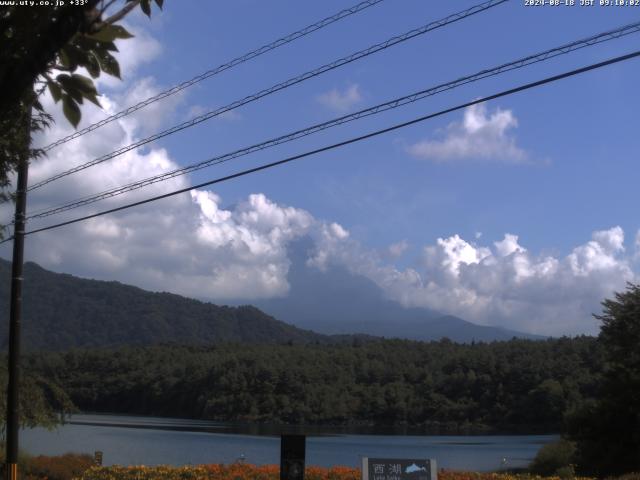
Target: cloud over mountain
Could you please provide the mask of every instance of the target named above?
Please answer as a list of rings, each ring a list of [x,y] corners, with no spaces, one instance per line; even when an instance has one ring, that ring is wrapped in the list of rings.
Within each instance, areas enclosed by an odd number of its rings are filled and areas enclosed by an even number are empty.
[[[639,277],[633,271],[640,253],[640,232],[636,235],[634,248],[625,248],[624,230],[618,226],[594,232],[591,238],[564,255],[540,255],[525,247],[526,239],[510,232],[497,241],[464,238],[455,232],[422,246],[420,258],[412,264],[406,262],[408,242],[402,241],[381,252],[358,241],[349,230],[357,231],[357,225],[343,225],[292,205],[279,204],[258,191],[247,195],[228,208],[219,194],[212,190],[200,190],[27,238],[27,258],[47,268],[99,279],[118,280],[154,290],[169,291],[203,299],[262,299],[286,295],[289,290],[290,244],[307,235],[315,243],[305,265],[322,271],[334,263],[375,282],[392,299],[410,307],[426,307],[463,317],[467,320],[543,334],[595,333],[597,326],[590,313],[600,312],[600,302]],[[518,123],[512,111],[499,109],[489,114],[483,105],[466,110],[463,121],[450,124],[442,140],[427,140],[409,148],[415,156],[442,161],[470,158],[493,159],[508,162],[524,162],[528,158],[511,133]],[[180,167],[168,150],[153,144],[33,191],[28,198],[30,212]],[[30,174],[31,183],[135,141],[171,117],[185,99],[177,96],[52,150],[49,157],[33,163]],[[137,191],[30,225],[38,227],[190,186],[189,177],[177,177]],[[112,113],[161,89],[152,79],[137,79],[124,84],[117,92],[101,97],[107,113]],[[54,114],[57,124],[36,141],[44,145],[73,131],[49,97],[44,99],[45,108]],[[357,84],[344,91],[330,91],[326,98],[327,106],[347,109],[362,99]],[[106,113],[89,104],[83,107],[83,126],[104,118]],[[10,207],[0,206],[2,218],[10,218]],[[11,254],[7,243],[0,250],[5,259]],[[401,255],[407,267],[400,268],[394,263]]]
[[[353,270],[368,277],[385,289],[390,297],[409,307],[426,307],[450,313],[480,324],[497,325],[542,334],[596,333],[597,325],[591,314],[601,312],[600,302],[615,291],[624,290],[626,281],[639,281],[632,267],[632,255],[627,255],[624,246],[624,232],[619,226],[606,230],[593,232],[591,240],[576,247],[566,256],[535,255],[520,245],[517,235],[506,234],[503,240],[494,242],[493,248],[468,241],[456,234],[446,238],[438,238],[435,244],[423,247],[421,260],[411,268],[400,270],[389,264],[383,264],[374,252],[367,253],[355,244],[325,244],[323,254],[326,260],[348,265]]]

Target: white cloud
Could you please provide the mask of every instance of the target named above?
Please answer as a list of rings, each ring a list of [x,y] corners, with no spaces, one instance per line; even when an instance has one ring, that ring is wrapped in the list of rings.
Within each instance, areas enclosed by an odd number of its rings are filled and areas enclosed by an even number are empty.
[[[283,295],[288,291],[287,275],[289,264],[286,247],[293,239],[309,234],[329,240],[348,238],[348,232],[336,223],[323,224],[303,210],[277,204],[261,194],[250,195],[230,209],[221,208],[221,198],[213,192],[201,190],[28,237],[26,249],[28,259],[52,269],[92,278],[121,281],[152,290],[166,290],[194,297],[216,299],[242,298],[249,299]],[[130,182],[176,169],[178,165],[166,150],[151,144],[145,148],[129,152],[102,164],[56,181],[29,194],[29,213]],[[44,158],[33,163],[30,169],[31,184],[137,140],[159,119],[165,120],[173,114],[180,99],[160,102],[54,149]],[[62,214],[30,222],[31,229],[187,187],[188,177],[177,177],[130,193]],[[143,77],[115,95],[105,95],[102,102],[108,114],[156,92],[158,88],[153,80]],[[64,118],[59,105],[55,105],[50,97],[44,97],[44,107],[55,116],[56,124],[36,140],[36,144],[43,145],[74,132]],[[92,105],[84,105],[82,126],[104,118],[105,112]],[[5,244],[0,251],[5,258],[10,255],[10,244]],[[10,217],[9,206],[4,204],[0,209],[5,218]],[[135,46],[140,36],[130,41]]]
[[[388,248],[388,254],[393,258],[397,258],[403,255],[409,246],[408,242],[406,240],[402,240],[402,241],[391,244]]]
[[[129,22],[123,22],[123,26],[134,35],[134,38],[115,41],[119,51],[114,55],[119,64],[121,73],[122,80],[117,78],[103,73],[96,81],[99,92],[104,87],[112,89],[119,89],[123,88],[134,79],[140,66],[153,61],[159,57],[163,52],[162,45],[147,30]]]
[[[505,234],[505,238],[501,241],[494,242],[498,255],[503,256],[507,256],[515,252],[526,252],[526,250],[518,244],[518,236],[511,234]]]
[[[319,222],[304,210],[278,205],[262,194],[252,194],[231,209],[221,208],[221,199],[215,192],[199,190],[184,195],[28,237],[27,258],[49,268],[92,278],[117,280],[154,290],[166,290],[194,297],[222,300],[239,298],[252,299],[284,295],[288,291],[287,274],[289,266],[286,246],[293,240],[307,234],[338,240],[348,238],[348,233],[340,224]],[[36,190],[30,196],[30,212],[94,192],[178,168],[166,150],[152,147],[145,153],[134,151]],[[87,135],[53,150],[50,156],[33,164],[31,170],[33,183],[70,166],[64,162],[70,157],[80,164],[91,158],[104,147],[104,138],[109,138],[109,148],[131,142],[142,130],[142,120],[125,119],[103,127],[100,136]],[[177,177],[127,195],[126,202],[188,187],[187,177]],[[86,208],[69,212],[31,224],[31,228],[64,220],[124,203],[124,199],[114,198]],[[53,131],[48,132],[38,142],[46,143],[72,131],[50,99],[45,99],[46,106],[59,120]],[[88,123],[103,114],[96,108],[83,111]],[[119,103],[106,97],[109,108],[119,108]],[[1,251],[6,258],[10,252],[7,246]]]
[[[362,101],[362,95],[358,84],[353,84],[341,91],[336,88],[317,96],[317,101],[326,107],[337,112],[345,112],[349,110],[354,106]]]
[[[631,259],[624,255],[624,234],[620,227],[594,232],[590,241],[576,247],[565,257],[536,256],[520,245],[516,235],[507,234],[491,248],[469,242],[457,235],[437,239],[435,245],[425,245],[422,264],[402,270],[383,262],[374,251],[366,249],[352,241],[325,243],[318,247],[317,256],[322,255],[325,268],[332,263],[346,265],[353,272],[367,276],[385,290],[390,298],[412,307],[426,307],[452,314],[480,324],[495,325],[547,335],[597,333],[598,324],[591,315],[601,311],[601,301],[612,296],[613,292],[624,290],[627,281],[639,281],[630,266]]]
[[[308,260],[309,267],[325,269],[335,262],[373,280],[392,298],[407,306],[423,306],[460,316],[471,321],[544,334],[596,333],[597,325],[590,314],[600,312],[600,301],[625,288],[625,281],[636,279],[625,254],[623,229],[619,227],[594,232],[590,241],[573,249],[566,257],[537,256],[521,245],[519,236],[509,233],[488,247],[460,237],[454,234],[424,247],[420,264],[400,270],[388,262],[391,255],[362,247],[341,224],[318,220],[308,211],[275,203],[263,194],[252,194],[232,208],[222,208],[222,199],[214,192],[202,190],[27,238],[27,258],[50,268],[93,278],[114,279],[153,290],[166,290],[190,296],[217,300],[266,298],[288,293],[288,243],[308,234],[316,245]],[[102,166],[95,167],[32,192],[29,209],[36,209],[176,168],[176,164],[166,150],[152,147],[144,153],[130,152]],[[30,172],[34,182],[62,169],[69,157],[79,164],[112,147],[130,142],[138,136],[145,118],[114,122],[102,128],[99,135],[86,135],[51,152],[51,157],[34,163]],[[187,177],[179,177],[131,194],[128,201],[187,187]],[[58,124],[39,141],[43,144],[72,131],[48,98],[45,105],[58,116]],[[84,121],[90,122],[103,115],[97,108],[86,107]],[[399,242],[388,249],[390,254],[403,254],[407,242]],[[99,209],[120,204],[121,199],[112,199],[102,203]],[[106,98],[109,109],[120,108],[116,100]],[[76,216],[70,212],[55,219],[62,220]],[[2,252],[5,257],[11,253],[7,244]],[[97,204],[81,213],[97,211]]]
[[[399,256],[408,248],[405,241],[389,246],[387,254],[362,247],[341,224],[317,220],[310,212],[290,206],[280,205],[259,193],[250,195],[231,208],[222,208],[222,200],[214,191],[199,191],[27,237],[26,257],[48,268],[93,278],[118,280],[154,290],[166,290],[194,297],[214,299],[252,299],[284,295],[288,290],[287,275],[289,267],[287,248],[292,241],[308,234],[316,245],[307,262],[310,267],[325,269],[335,262],[376,282],[390,297],[408,306],[425,306],[473,321],[546,334],[596,333],[597,325],[590,314],[600,312],[600,301],[625,288],[625,281],[638,281],[625,250],[624,231],[619,227],[594,232],[591,239],[563,257],[537,256],[521,245],[519,237],[509,233],[488,247],[478,244],[481,234],[471,242],[455,234],[424,247],[422,259],[416,266],[400,270],[388,262],[390,256]],[[173,169],[178,166],[166,150],[152,146],[146,149],[128,153],[109,162],[51,184],[30,194],[29,211],[35,210]],[[137,139],[153,119],[170,117],[180,100],[158,103],[157,109],[143,109],[136,115],[113,123],[53,150],[48,158],[34,162],[30,170],[31,184],[55,173],[81,163]],[[460,130],[470,135],[484,135],[486,142],[470,140],[488,151],[487,142],[499,138],[519,151],[505,133],[516,122],[509,111],[486,115],[485,111],[468,113]],[[130,84],[116,96],[105,96],[103,102],[108,112],[116,111],[133,100],[158,89],[153,81],[144,79]],[[187,177],[179,177],[127,195],[127,202],[187,187]],[[44,105],[58,119],[53,128],[36,141],[42,145],[72,132],[57,106],[47,97]],[[118,198],[32,224],[32,228],[121,204],[125,200]],[[83,106],[83,125],[104,118],[104,112],[91,105]],[[640,256],[640,230],[635,237],[635,254]],[[0,248],[3,257],[10,256],[10,243]],[[0,206],[4,219],[9,216],[9,205]]]
[[[477,264],[484,258],[490,255],[490,251],[485,248],[477,248],[464,240],[457,235],[445,239],[439,238],[436,246],[430,246],[425,248],[425,261],[432,267],[438,268],[452,275],[458,275],[461,265]]]
[[[517,146],[516,139],[508,132],[517,127],[518,121],[510,110],[497,109],[489,115],[484,104],[469,106],[465,111],[462,122],[453,122],[447,127],[445,138],[438,140],[424,140],[408,147],[407,152],[416,157],[441,162],[465,159],[479,159],[512,163],[522,163],[528,161],[528,155],[524,150]]]
[[[452,234],[424,247],[421,263],[401,270],[388,263],[389,256],[361,246],[341,224],[318,220],[305,210],[275,203],[263,194],[252,194],[232,208],[222,208],[222,199],[214,192],[201,190],[27,238],[27,258],[50,268],[93,278],[114,279],[153,290],[167,290],[189,296],[216,300],[265,298],[287,294],[289,261],[286,248],[294,240],[307,235],[314,240],[315,248],[308,260],[309,267],[325,269],[335,262],[374,281],[392,298],[407,306],[423,306],[460,316],[471,321],[544,334],[596,333],[597,325],[590,314],[600,312],[600,302],[625,286],[625,282],[636,278],[625,255],[624,232],[620,227],[594,232],[591,239],[563,257],[537,256],[521,245],[519,236],[509,233],[488,247]],[[152,147],[144,153],[130,152],[102,166],[95,167],[32,192],[29,207],[35,209],[176,168],[176,164],[166,150]],[[144,119],[117,122],[102,128],[99,135],[87,135],[52,151],[50,158],[35,162],[31,170],[33,182],[60,170],[69,157],[81,163],[108,148],[130,142],[138,136]],[[182,188],[189,184],[183,176],[131,194],[128,201]],[[47,142],[71,131],[49,99],[44,100],[58,118],[58,124],[40,142]],[[84,110],[87,123],[104,114],[90,106]],[[99,209],[120,204],[121,199],[111,199],[101,204]],[[407,245],[401,241],[388,251],[402,252]],[[109,108],[119,108],[118,101],[106,98]],[[55,219],[60,221],[77,215],[70,212]],[[7,244],[2,252],[5,257],[11,253]],[[97,204],[81,213],[97,211]]]

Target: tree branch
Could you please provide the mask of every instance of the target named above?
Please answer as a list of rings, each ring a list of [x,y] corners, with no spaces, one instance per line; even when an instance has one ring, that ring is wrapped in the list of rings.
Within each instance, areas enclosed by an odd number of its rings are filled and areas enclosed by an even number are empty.
[[[112,24],[120,20],[126,16],[130,12],[138,6],[141,0],[133,0],[126,5],[118,12],[108,18],[101,23],[106,24]]]

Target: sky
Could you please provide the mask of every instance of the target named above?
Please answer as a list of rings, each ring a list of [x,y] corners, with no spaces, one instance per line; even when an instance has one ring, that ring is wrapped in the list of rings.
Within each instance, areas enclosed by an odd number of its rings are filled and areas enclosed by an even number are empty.
[[[315,242],[307,263],[310,268],[326,269],[338,264],[377,283],[389,298],[409,307],[429,307],[477,323],[548,335],[597,334],[601,301],[640,279],[640,222],[637,215],[638,146],[637,121],[640,60],[636,59],[518,94],[483,103],[377,137],[279,167],[111,215],[27,237],[25,258],[57,272],[126,283],[217,302],[286,296],[289,245],[307,235]],[[512,1],[338,68],[30,193],[28,211],[34,211],[187,165],[547,49],[640,20],[640,8],[612,6],[525,6],[524,1]],[[149,19],[137,11],[124,22],[136,38],[118,42],[123,81],[105,76],[97,80],[103,109],[85,104],[80,128],[356,3],[351,1],[295,2],[291,0],[217,2],[169,1]],[[228,104],[294,76],[478,3],[466,1],[387,0],[307,36],[213,77],[56,149],[31,165],[30,184],[203,113]],[[472,84],[409,105],[76,210],[29,223],[32,229],[171,191],[344,140],[634,50],[640,34],[635,34]],[[74,131],[50,97],[42,101],[57,123],[34,141],[42,146]],[[1,207],[2,221],[11,217],[10,207]],[[10,258],[10,245],[3,244],[0,256]]]

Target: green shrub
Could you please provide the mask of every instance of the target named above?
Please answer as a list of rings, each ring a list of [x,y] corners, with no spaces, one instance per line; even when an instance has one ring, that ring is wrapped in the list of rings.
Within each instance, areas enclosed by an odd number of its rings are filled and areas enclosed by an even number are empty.
[[[575,452],[575,443],[562,439],[561,440],[545,445],[541,448],[532,462],[529,466],[529,471],[534,474],[544,476],[550,476],[554,475],[563,478],[573,478],[575,475],[572,464],[573,456]]]

